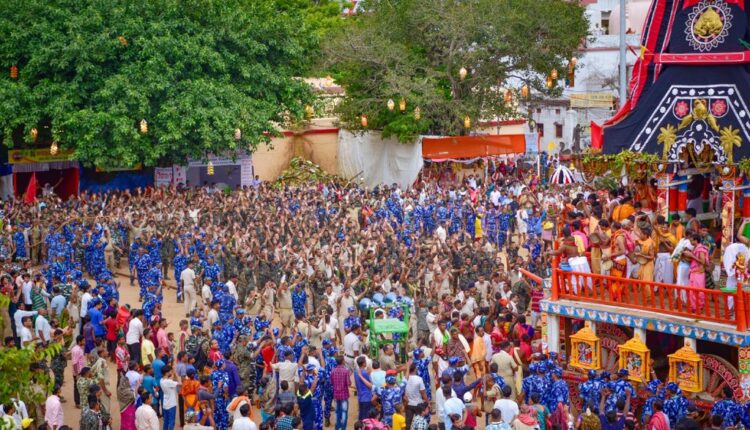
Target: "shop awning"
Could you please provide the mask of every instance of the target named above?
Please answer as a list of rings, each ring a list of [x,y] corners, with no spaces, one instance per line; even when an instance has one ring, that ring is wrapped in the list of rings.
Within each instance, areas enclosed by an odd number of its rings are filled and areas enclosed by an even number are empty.
[[[472,158],[503,155],[522,154],[526,152],[526,145],[525,136],[521,134],[519,135],[493,135],[471,136],[436,137],[424,137],[422,140],[422,155],[424,159],[449,159]]]

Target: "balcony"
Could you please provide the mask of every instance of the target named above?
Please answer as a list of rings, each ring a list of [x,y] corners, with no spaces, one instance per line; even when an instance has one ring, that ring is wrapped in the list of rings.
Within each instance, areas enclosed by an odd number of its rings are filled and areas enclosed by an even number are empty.
[[[745,291],[731,292],[705,289],[586,273],[564,271],[554,266],[551,280],[550,297],[542,302],[542,310],[549,313],[568,317],[616,324],[697,338],[737,346],[750,346],[750,333],[747,328],[750,317],[750,292]],[[543,282],[541,278],[522,269],[525,278],[532,282]]]

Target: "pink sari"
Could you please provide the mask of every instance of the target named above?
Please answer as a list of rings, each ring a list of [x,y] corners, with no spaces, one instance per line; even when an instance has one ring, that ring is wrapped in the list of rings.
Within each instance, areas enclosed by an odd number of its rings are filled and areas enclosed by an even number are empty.
[[[690,262],[689,282],[689,286],[699,288],[705,288],[705,277],[706,275],[704,265],[699,263],[695,260]],[[689,305],[692,312],[703,309],[705,304],[705,293],[696,293],[691,291],[689,294]],[[699,258],[703,261],[708,261],[709,256],[707,248],[702,244],[698,244],[693,251],[693,255]]]
[[[135,416],[136,412],[135,404],[133,403],[121,411],[120,422],[120,430],[136,430],[135,420]]]

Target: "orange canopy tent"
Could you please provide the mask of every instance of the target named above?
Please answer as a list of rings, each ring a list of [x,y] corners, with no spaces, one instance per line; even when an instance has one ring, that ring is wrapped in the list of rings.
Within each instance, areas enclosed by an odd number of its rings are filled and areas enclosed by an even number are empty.
[[[424,159],[436,160],[445,159],[458,159],[473,158],[502,155],[522,154],[526,152],[526,143],[524,134],[518,135],[488,135],[474,136],[426,137],[422,138],[422,155]]]

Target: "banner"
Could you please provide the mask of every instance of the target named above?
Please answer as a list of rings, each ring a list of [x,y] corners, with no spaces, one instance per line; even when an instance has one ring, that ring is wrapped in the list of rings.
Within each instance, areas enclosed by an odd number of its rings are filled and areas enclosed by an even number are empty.
[[[525,133],[525,151],[527,155],[537,155],[539,151],[538,152],[539,140],[539,135],[535,132],[530,133]]]
[[[156,187],[160,187],[171,186],[173,179],[173,167],[156,167],[154,170],[154,182]]]
[[[614,96],[610,93],[579,93],[570,95],[570,108],[612,108]]]
[[[61,149],[54,155],[51,154],[49,148],[45,148],[41,149],[14,149],[8,151],[8,164],[21,164],[44,163],[67,161],[73,160],[74,151],[69,149]]]
[[[174,165],[173,168],[173,180],[176,185],[181,184],[185,185],[187,181],[187,166],[182,166]]]
[[[214,166],[238,165],[242,163],[240,162],[245,159],[250,158],[250,155],[243,151],[240,151],[234,154],[234,159],[231,155],[217,156],[212,154],[208,156],[208,160],[189,160],[189,167],[202,167],[207,165],[208,161],[211,161]]]

